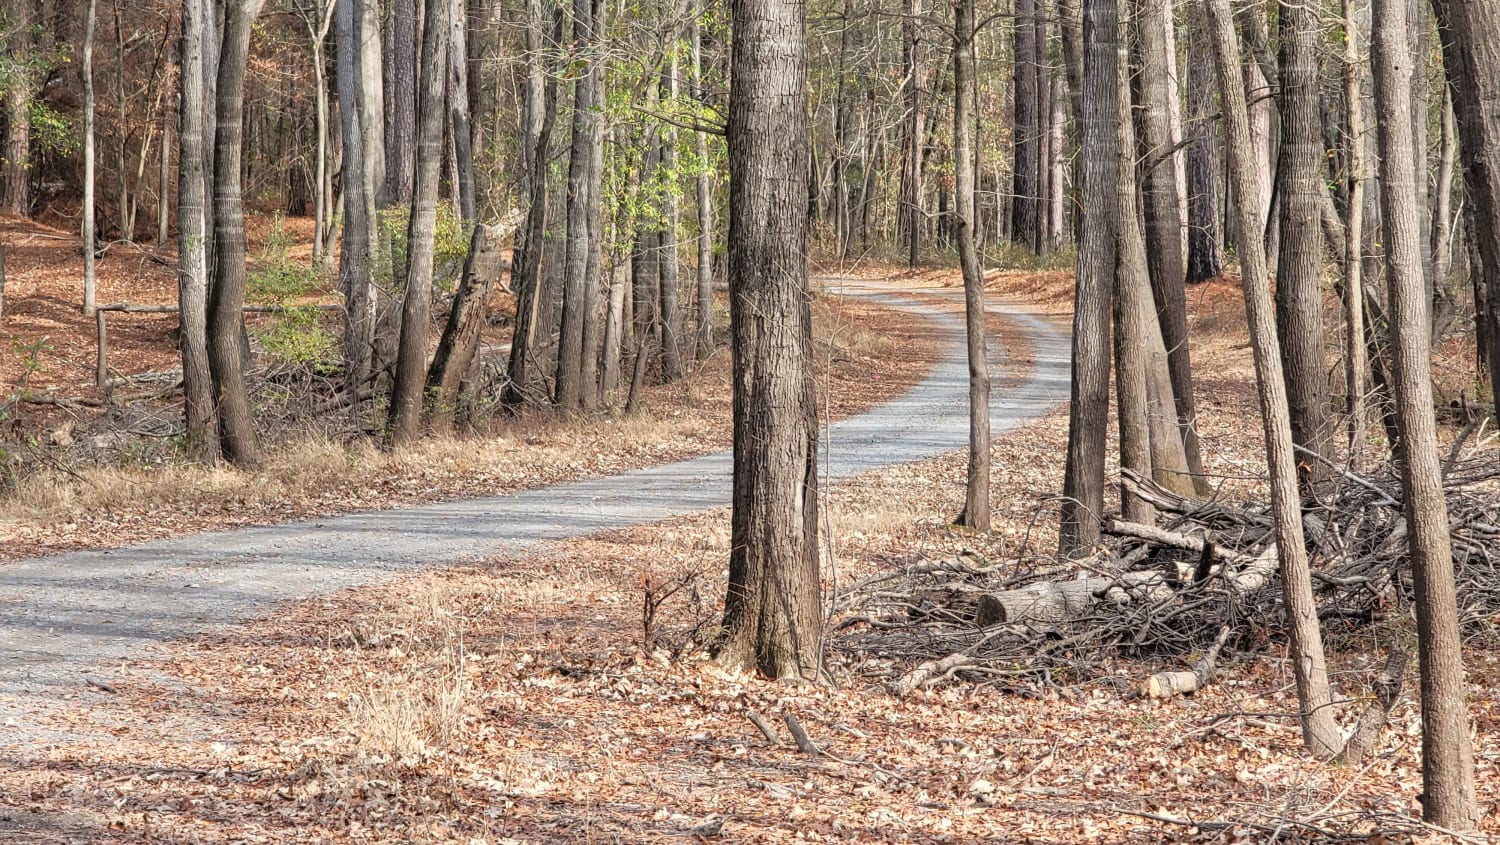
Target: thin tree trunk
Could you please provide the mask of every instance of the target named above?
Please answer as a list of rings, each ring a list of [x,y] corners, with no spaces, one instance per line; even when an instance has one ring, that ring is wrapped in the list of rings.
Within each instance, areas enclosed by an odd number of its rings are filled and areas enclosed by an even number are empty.
[[[1175,155],[1167,155],[1175,146],[1169,105],[1173,92],[1170,69],[1174,62],[1164,23],[1170,12],[1160,6],[1165,0],[1142,0],[1132,28],[1139,41],[1134,50],[1140,69],[1137,76],[1139,148],[1147,169],[1141,175],[1146,240],[1145,249],[1156,313],[1170,368],[1171,399],[1181,431],[1177,439],[1182,448],[1199,495],[1210,493],[1203,471],[1197,432],[1185,292],[1181,196]]]
[[[332,0],[337,26],[337,81],[339,94],[342,143],[343,228],[339,271],[340,285],[345,298],[344,355],[346,392],[355,400],[371,376],[374,334],[375,302],[371,283],[375,219],[372,214],[373,202],[368,193],[370,182],[363,176],[367,174],[362,89],[363,82],[360,27],[363,17],[362,4],[370,0]]]
[[[418,59],[417,29],[420,10],[425,3],[418,0],[388,0],[388,23],[384,30],[385,40],[383,47],[385,63],[382,76],[384,92],[384,134],[385,164],[383,204],[393,206],[409,205],[412,200],[417,139]]]
[[[810,291],[807,272],[808,173],[805,12],[803,0],[731,0],[733,43],[728,129],[730,187],[729,256],[734,384],[734,471],[729,574],[722,634],[715,651],[718,662],[734,669],[757,670],[768,677],[816,678],[821,668],[822,613],[819,584],[817,451],[818,433],[812,365]]]
[[[183,367],[185,428],[189,452],[201,460],[212,461],[218,457],[212,384],[207,347],[207,303],[208,277],[206,243],[209,236],[206,226],[203,172],[205,154],[203,39],[205,0],[183,0],[181,61],[178,194],[178,265],[180,344]]]
[[[661,233],[659,312],[661,339],[662,378],[667,382],[676,381],[682,374],[678,304],[680,284],[680,254],[678,236],[679,224],[679,176],[677,172],[677,150],[678,138],[676,128],[669,126],[664,131],[661,150],[661,169],[668,181],[662,202],[663,227]],[[679,96],[678,65],[675,56],[669,60],[665,73],[666,93],[674,104]]]
[[[589,248],[585,275],[581,373],[583,409],[590,412],[597,408],[601,395],[599,370],[603,328],[600,310],[600,299],[603,259],[603,218],[605,165],[604,144],[604,120],[597,116],[593,123],[590,145],[591,155],[589,166],[587,219],[589,231]],[[593,101],[597,104],[606,103],[605,74],[607,67],[605,62],[596,59],[591,80]],[[606,30],[606,2],[594,0],[592,8],[596,45],[600,45]]]
[[[1431,225],[1432,235],[1431,245],[1432,251],[1433,282],[1435,290],[1434,311],[1440,300],[1451,299],[1448,286],[1452,265],[1454,214],[1452,208],[1453,185],[1458,155],[1457,127],[1453,109],[1451,90],[1444,84],[1441,127],[1441,147]],[[1438,328],[1435,320],[1434,331]]]
[[[1277,327],[1288,396],[1293,443],[1325,459],[1331,459],[1333,427],[1328,399],[1321,283],[1323,250],[1319,188],[1323,181],[1322,123],[1319,109],[1321,13],[1311,6],[1293,3],[1281,8],[1280,96],[1281,130],[1280,158],[1277,169],[1280,236],[1280,248],[1275,291]],[[1325,461],[1310,460],[1297,463],[1304,493],[1312,493],[1329,475]]]
[[[697,282],[697,332],[696,357],[700,360],[708,358],[713,352],[713,260],[714,212],[707,132],[697,132],[695,138],[699,165],[696,181],[696,198],[698,223],[696,276]],[[702,56],[702,33],[699,19],[702,10],[695,12],[691,25],[693,97],[702,106],[705,102]],[[842,181],[844,163],[841,157],[836,167],[840,232],[840,246],[847,244],[849,226],[847,192]],[[847,34],[847,14],[844,27]]]
[[[160,250],[165,244],[169,236],[170,213],[169,208],[170,199],[171,155],[171,139],[173,116],[170,108],[162,108],[162,141],[158,164],[158,178],[156,195],[157,229],[155,241],[156,250]]]
[[[83,143],[84,172],[81,220],[81,240],[84,268],[82,312],[86,316],[92,316],[95,310],[96,284],[95,185],[95,140],[96,102],[93,74],[93,53],[98,0],[88,0],[85,12],[85,24],[82,51],[82,72],[84,92]]]
[[[1354,0],[1342,0],[1344,32],[1344,95],[1348,128],[1348,204],[1344,250],[1345,275],[1343,304],[1346,327],[1345,350],[1345,390],[1347,409],[1348,459],[1351,469],[1357,472],[1362,468],[1367,428],[1366,390],[1368,365],[1366,356],[1364,314],[1363,247],[1366,167],[1364,151],[1365,126],[1362,88],[1363,68],[1359,45],[1359,25],[1354,12]]]
[[[1083,204],[1076,275],[1072,351],[1072,382],[1069,429],[1059,536],[1060,553],[1069,556],[1087,555],[1098,540],[1102,521],[1110,364],[1110,322],[1113,279],[1116,263],[1116,204],[1089,201]],[[1118,9],[1116,0],[1086,0],[1083,11],[1082,128],[1080,196],[1109,197],[1117,188],[1119,156],[1118,120],[1129,118],[1119,114]]]
[[[1375,0],[1373,7],[1372,53],[1376,94],[1382,210],[1384,221],[1397,425],[1401,436],[1400,459],[1417,620],[1423,732],[1423,813],[1425,820],[1456,830],[1475,830],[1480,819],[1476,800],[1473,753],[1467,708],[1452,556],[1432,396],[1428,307],[1421,267],[1425,244],[1420,227],[1421,206],[1417,198],[1415,161],[1419,159],[1412,132],[1411,59],[1405,39],[1410,22],[1403,0]]]
[[[974,237],[976,173],[979,166],[978,148],[973,137],[977,107],[977,83],[975,69],[975,0],[960,0],[954,5],[953,65],[955,92],[954,119],[955,222],[959,255],[964,281],[967,351],[969,382],[969,456],[965,501],[957,523],[987,533],[991,525],[990,490],[990,387],[984,307],[984,278]]]
[[[244,375],[245,355],[242,311],[246,280],[244,219],[241,183],[244,85],[252,27],[263,0],[232,0],[226,5],[216,95],[214,218],[214,277],[209,289],[208,332],[209,363],[214,384],[222,455],[241,468],[255,466],[258,456]]]
[[[592,0],[572,0],[574,49],[584,67],[575,80],[570,159],[567,177],[567,199],[563,297],[559,346],[555,376],[554,402],[561,408],[574,411],[582,405],[582,358],[584,354],[583,330],[586,310],[594,304],[586,298],[586,279],[590,248],[589,212],[593,185],[591,177],[596,116],[592,81],[597,70],[592,52],[594,37]]]
[[[903,165],[899,204],[900,211],[898,229],[905,240],[908,266],[915,267],[920,261],[923,221],[923,160],[925,140],[924,109],[924,72],[918,18],[923,14],[921,0],[904,0],[904,14],[902,22],[905,109],[903,148]]]
[[[406,288],[403,301],[399,348],[389,416],[389,437],[393,449],[408,446],[419,438],[430,326],[436,216],[441,174],[447,58],[450,33],[449,20],[451,4],[442,0],[427,0],[421,49],[421,95],[417,107],[417,146],[407,236]]]
[[[1038,66],[1036,61],[1037,23],[1036,0],[1015,0],[1016,20],[1014,41],[1013,112],[1013,150],[1011,228],[1011,239],[1040,253],[1041,237],[1039,218],[1039,174],[1040,155]]]
[[[33,82],[26,64],[30,50],[29,3],[22,0],[9,0],[5,22],[9,31],[5,44],[14,66],[6,68],[5,88],[3,93],[6,122],[5,151],[0,160],[0,206],[11,213],[30,217],[30,144],[31,125],[29,113],[33,92]]]
[[[473,131],[471,119],[468,64],[466,0],[449,0],[451,4],[449,15],[450,34],[448,54],[449,127],[454,153],[454,164],[457,176],[454,188],[457,195],[457,210],[465,225],[472,225],[477,218],[477,199],[474,164]]]
[[[1321,757],[1333,756],[1342,744],[1334,715],[1305,542],[1287,402],[1265,256],[1260,235],[1260,201],[1245,93],[1239,74],[1242,65],[1228,0],[1204,0],[1221,88],[1221,103],[1226,126],[1227,156],[1236,197],[1245,295],[1271,484],[1271,496],[1292,659],[1299,698],[1304,741],[1309,750]]]

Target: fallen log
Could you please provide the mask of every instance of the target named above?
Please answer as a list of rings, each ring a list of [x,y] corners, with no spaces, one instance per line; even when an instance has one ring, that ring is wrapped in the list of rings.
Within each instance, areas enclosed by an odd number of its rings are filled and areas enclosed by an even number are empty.
[[[982,627],[998,624],[1027,624],[1038,626],[1066,623],[1088,615],[1101,603],[1124,605],[1140,601],[1157,601],[1170,597],[1173,591],[1161,573],[1152,571],[1127,572],[1117,577],[1097,577],[1078,580],[1038,582],[1018,589],[984,594],[979,597],[974,621]]]
[[[1189,671],[1167,671],[1159,672],[1148,677],[1142,686],[1142,695],[1147,698],[1166,699],[1180,694],[1184,695],[1196,692],[1207,685],[1217,671],[1217,659],[1231,632],[1229,626],[1222,626],[1215,642],[1209,647]]]

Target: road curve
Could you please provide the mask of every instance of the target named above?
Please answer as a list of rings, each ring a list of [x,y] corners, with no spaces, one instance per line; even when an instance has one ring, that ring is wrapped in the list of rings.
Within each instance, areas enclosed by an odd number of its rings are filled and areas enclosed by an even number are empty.
[[[128,658],[147,655],[165,641],[242,621],[278,602],[314,596],[418,567],[468,562],[515,553],[532,545],[728,505],[732,456],[722,452],[621,474],[504,495],[175,538],[113,549],[70,553],[0,565],[0,749],[62,736],[38,727],[37,717],[61,707],[86,708],[97,693],[85,681]],[[926,319],[941,338],[940,356],[925,379],[903,396],[827,429],[823,455],[824,481],[844,479],[887,466],[925,459],[967,446],[967,371],[960,314],[889,290],[858,287],[856,282],[823,280],[832,293],[854,294]],[[1035,364],[1017,384],[993,393],[992,432],[998,436],[1042,415],[1069,395],[1069,345],[1064,334],[1027,311],[996,304],[991,310],[1012,320],[1028,338]],[[996,381],[1011,374],[1003,351],[992,343],[991,354]]]

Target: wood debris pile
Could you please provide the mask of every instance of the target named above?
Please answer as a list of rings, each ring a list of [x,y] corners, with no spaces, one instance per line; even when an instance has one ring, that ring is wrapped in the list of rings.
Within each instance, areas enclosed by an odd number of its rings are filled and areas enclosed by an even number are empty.
[[[832,642],[837,657],[868,672],[888,675],[897,694],[953,678],[1030,690],[1053,682],[1055,673],[1086,673],[1111,657],[1183,659],[1193,654],[1204,656],[1191,673],[1162,673],[1206,680],[1221,649],[1253,652],[1283,628],[1277,551],[1268,503],[1238,505],[1182,497],[1126,470],[1121,479],[1125,489],[1151,503],[1159,514],[1156,526],[1113,519],[1105,521],[1106,545],[1085,560],[990,564],[975,555],[919,563],[858,582],[837,594]],[[1367,474],[1338,470],[1321,498],[1304,509],[1305,530],[1322,621],[1329,636],[1347,633],[1408,609],[1413,595],[1400,481],[1394,466],[1387,465]],[[1468,636],[1494,637],[1500,630],[1500,452],[1490,448],[1463,460],[1451,459],[1444,472],[1462,624]]]

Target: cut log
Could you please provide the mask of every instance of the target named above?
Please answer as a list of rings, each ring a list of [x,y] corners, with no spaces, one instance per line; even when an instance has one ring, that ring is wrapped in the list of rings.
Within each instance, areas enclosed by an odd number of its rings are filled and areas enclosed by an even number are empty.
[[[1357,721],[1355,729],[1335,761],[1347,765],[1357,765],[1376,743],[1401,692],[1408,658],[1407,651],[1395,647],[1389,654],[1383,670],[1371,685],[1376,699],[1369,703]]]
[[[1164,699],[1179,695],[1192,694],[1207,685],[1217,671],[1217,659],[1230,634],[1230,627],[1224,626],[1220,630],[1215,642],[1204,653],[1194,665],[1191,671],[1170,671],[1160,672],[1148,677],[1142,686],[1142,695],[1148,698]]]
[[[1275,543],[1267,545],[1254,559],[1231,551],[1212,540],[1146,525],[1118,520],[1107,520],[1103,529],[1106,533],[1138,539],[1160,546],[1208,554],[1220,562],[1209,569],[1208,577],[1224,575],[1226,565],[1239,570],[1227,576],[1226,583],[1237,592],[1250,592],[1265,586],[1276,572],[1279,558]]]
[[[975,620],[980,627],[998,624],[1024,624],[1043,626],[1073,621],[1086,616],[1102,603],[1121,605],[1142,601],[1156,601],[1169,597],[1173,592],[1159,572],[1142,571],[1126,573],[1118,577],[1099,577],[1068,581],[1039,582],[1019,589],[985,594],[979,597]]]

